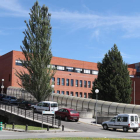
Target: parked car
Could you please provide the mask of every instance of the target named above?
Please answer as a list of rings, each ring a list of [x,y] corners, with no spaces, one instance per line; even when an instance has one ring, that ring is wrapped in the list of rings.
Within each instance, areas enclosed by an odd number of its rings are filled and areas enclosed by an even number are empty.
[[[0,101],[4,100],[2,99],[6,97],[6,95],[4,94],[0,94]]]
[[[29,109],[33,108],[31,107],[32,103],[28,101],[23,100],[17,103],[19,108]]]
[[[133,132],[137,132],[137,131],[139,128],[139,116],[136,114],[118,114],[118,115],[114,117],[109,121],[102,122],[103,129],[107,130],[109,128],[113,128],[113,130],[119,129],[123,129],[124,132],[128,132],[129,129],[133,129]]]
[[[38,112],[42,113],[42,111],[46,111],[46,114],[51,114],[48,112],[54,112],[58,110],[58,103],[57,102],[47,101],[42,101],[33,106],[34,108],[33,107],[34,111],[34,112]],[[45,114],[44,112],[43,114]]]
[[[56,118],[57,117],[62,117],[60,118],[65,119],[65,121],[74,120],[77,122],[79,119],[79,114],[76,110],[68,108],[62,108],[57,111],[55,111]]]
[[[7,103],[9,104],[16,103],[17,103],[17,101],[16,97],[11,96],[7,96],[2,99],[2,100]]]

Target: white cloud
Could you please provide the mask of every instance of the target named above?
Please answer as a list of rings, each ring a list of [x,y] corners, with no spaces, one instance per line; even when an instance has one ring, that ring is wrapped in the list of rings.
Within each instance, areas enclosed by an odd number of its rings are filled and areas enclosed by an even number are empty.
[[[83,5],[84,9],[87,9],[82,12],[75,11],[71,12],[64,9],[57,11],[51,10],[53,11],[48,11],[52,14],[51,18],[57,22],[55,23],[64,23],[58,25],[63,27],[66,26],[66,28],[71,28],[70,32],[71,31],[74,31],[82,29],[93,29],[92,34],[91,36],[99,40],[100,34],[100,32],[104,34],[105,33],[113,31],[111,30],[122,31],[122,33],[118,35],[121,36],[124,38],[136,38],[140,37],[140,15],[123,16],[119,15],[107,14],[101,13],[103,14],[96,13],[87,7]],[[5,10],[0,12],[0,16],[6,16],[25,17],[29,17],[28,13],[30,12],[29,9],[27,11],[19,2],[21,1],[17,0],[0,0],[0,8]]]
[[[93,36],[95,37],[99,37],[99,29],[105,32],[106,28],[108,31],[108,32],[112,30],[120,30],[124,33],[120,36],[127,38],[134,37],[140,37],[139,33],[140,31],[140,16],[138,15],[131,16],[127,16],[105,15],[95,14],[92,12],[87,13],[71,12],[62,10],[60,11],[52,11],[52,19],[57,20],[66,24],[70,24],[70,25],[73,30],[84,29],[94,29]]]
[[[6,12],[2,12],[1,11],[0,16],[14,16],[23,17],[28,16],[28,12],[30,12],[22,8],[22,7],[18,2],[20,1],[16,0],[1,0],[0,3],[0,8],[4,9],[5,10],[9,10]]]

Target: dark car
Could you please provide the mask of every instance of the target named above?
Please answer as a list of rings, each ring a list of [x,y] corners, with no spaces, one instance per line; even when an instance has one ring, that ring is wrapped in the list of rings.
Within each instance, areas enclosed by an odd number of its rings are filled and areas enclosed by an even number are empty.
[[[32,103],[28,101],[23,100],[20,102],[18,102],[18,106],[19,108],[30,109],[32,108]]]
[[[2,94],[0,94],[0,101],[4,100],[2,99],[6,97],[6,95]]]
[[[61,109],[57,110],[59,111],[55,111],[56,118],[57,117],[62,117],[60,118],[65,119],[65,121],[74,120],[77,122],[79,119],[79,114],[76,110],[68,108],[63,108]]]
[[[6,96],[2,99],[5,103],[12,104],[16,104],[17,102],[17,101],[16,97],[10,96]]]

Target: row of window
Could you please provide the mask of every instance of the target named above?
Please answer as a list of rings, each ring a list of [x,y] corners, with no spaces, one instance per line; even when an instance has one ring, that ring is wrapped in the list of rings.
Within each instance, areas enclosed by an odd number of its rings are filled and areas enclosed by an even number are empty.
[[[74,92],[73,91],[69,92],[71,91],[65,91],[67,92],[63,91],[60,92],[60,90],[57,90],[57,94],[69,95],[74,96]],[[84,93],[84,96],[82,92],[78,93],[79,92],[75,92],[75,96],[78,97],[82,97],[87,98],[87,93]],[[53,91],[54,93],[56,92],[54,91]],[[89,92],[89,94],[90,94],[90,93]]]
[[[74,86],[74,79],[70,79],[60,78],[62,79],[58,78],[57,79],[57,85],[60,85],[65,86],[65,82],[66,82],[66,86]],[[89,81],[83,80],[85,81],[81,80],[75,80],[75,86],[78,87],[84,87],[82,86],[86,87],[91,88],[91,81]],[[52,77],[52,83],[55,84],[55,77]]]
[[[96,70],[85,69],[72,67],[62,66],[56,65],[52,65],[52,68],[56,68],[57,70],[66,71],[80,73],[91,74],[98,75],[98,71]],[[50,67],[49,65],[48,67]]]
[[[57,70],[66,71],[73,72],[82,73],[89,74],[98,75],[98,71],[96,70],[92,70],[79,68],[71,67],[63,66],[55,65],[48,65],[48,69],[50,66],[53,68]],[[20,60],[16,60],[15,64],[16,62],[16,65],[22,66],[22,64]]]

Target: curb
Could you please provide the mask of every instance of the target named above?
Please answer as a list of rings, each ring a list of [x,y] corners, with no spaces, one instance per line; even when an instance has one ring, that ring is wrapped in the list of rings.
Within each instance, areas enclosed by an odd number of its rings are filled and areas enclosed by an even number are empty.
[[[54,130],[49,131],[45,130],[28,130],[28,131],[17,129],[7,129],[3,128],[3,130],[11,131],[20,132],[34,133],[56,133],[60,132],[58,133],[63,132],[81,132],[83,131],[73,130],[67,130],[61,131],[63,130],[56,130],[58,131]]]

